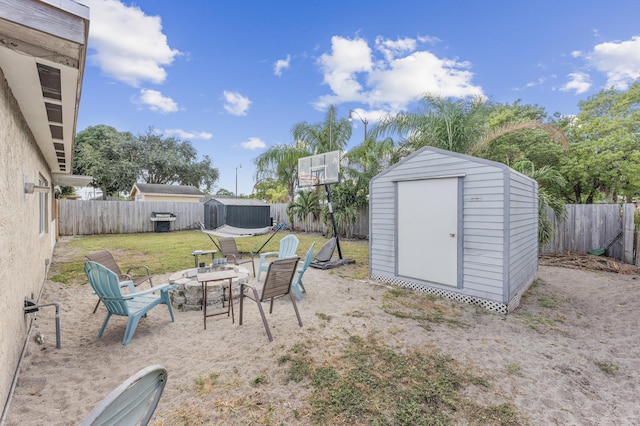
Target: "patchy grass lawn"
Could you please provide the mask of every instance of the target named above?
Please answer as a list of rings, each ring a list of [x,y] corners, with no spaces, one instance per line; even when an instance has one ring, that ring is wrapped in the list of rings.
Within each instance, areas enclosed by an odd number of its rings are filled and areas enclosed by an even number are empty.
[[[61,257],[52,263],[49,279],[69,285],[88,283],[83,271],[83,265],[87,261],[85,254],[104,249],[111,251],[122,270],[126,271],[129,266],[142,265],[148,266],[153,276],[178,271],[192,267],[193,261],[192,250],[208,250],[216,248],[207,235],[199,231],[191,230],[165,233],[148,233],[81,236],[62,239],[58,244],[65,247],[57,247]],[[340,240],[343,258],[354,259],[357,263],[332,270],[331,273],[355,279],[365,279],[368,274],[368,240]],[[235,239],[240,251],[261,252],[277,251],[279,247],[279,240],[291,232],[280,231],[262,248],[272,234]],[[320,234],[304,233],[294,233],[300,241],[298,255],[303,258],[312,242],[316,242],[315,253],[329,240]],[[338,256],[337,248],[334,256]]]

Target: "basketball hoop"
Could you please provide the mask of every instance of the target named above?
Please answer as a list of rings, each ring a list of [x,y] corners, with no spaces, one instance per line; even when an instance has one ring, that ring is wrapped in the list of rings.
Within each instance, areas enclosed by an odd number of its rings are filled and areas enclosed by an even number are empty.
[[[320,184],[320,181],[318,176],[310,174],[300,174],[298,177],[298,185],[299,187],[303,187],[316,186]]]

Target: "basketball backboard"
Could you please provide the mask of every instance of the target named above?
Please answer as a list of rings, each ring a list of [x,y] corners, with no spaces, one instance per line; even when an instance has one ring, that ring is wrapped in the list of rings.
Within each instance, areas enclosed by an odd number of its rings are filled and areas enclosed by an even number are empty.
[[[333,151],[306,157],[298,158],[298,187],[304,187],[339,183],[340,155],[340,151]]]

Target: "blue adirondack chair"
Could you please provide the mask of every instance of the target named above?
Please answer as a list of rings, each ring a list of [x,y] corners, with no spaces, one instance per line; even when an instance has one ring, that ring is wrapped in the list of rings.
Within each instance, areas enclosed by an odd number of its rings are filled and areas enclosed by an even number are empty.
[[[101,338],[109,320],[112,315],[124,316],[128,318],[123,341],[123,345],[130,343],[136,328],[141,318],[154,307],[161,304],[167,305],[172,321],[175,321],[170,298],[169,291],[175,289],[176,285],[163,284],[137,293],[132,281],[119,281],[117,274],[98,263],[90,261],[85,263],[84,270],[93,289],[105,306],[108,312],[97,338]],[[122,291],[122,287],[128,287],[130,292],[127,294]],[[155,295],[154,292],[161,292]]]
[[[81,424],[81,426],[114,425],[148,425],[166,385],[168,374],[166,369],[160,365],[152,365],[141,370],[129,378],[119,386],[100,402]]]
[[[269,256],[277,256],[277,259],[284,259],[292,257],[297,256],[296,252],[299,244],[298,238],[294,235],[288,235],[280,240],[279,245],[279,252],[271,252],[261,253],[260,256],[258,272],[257,279],[259,282],[261,273],[267,271],[269,267],[269,263],[265,260]]]
[[[300,289],[305,293],[307,293],[302,281],[302,277],[309,266],[312,260],[315,243],[314,241],[308,250],[304,261],[301,267],[297,269],[297,274],[294,278],[292,285],[292,291],[301,302],[302,296]]]

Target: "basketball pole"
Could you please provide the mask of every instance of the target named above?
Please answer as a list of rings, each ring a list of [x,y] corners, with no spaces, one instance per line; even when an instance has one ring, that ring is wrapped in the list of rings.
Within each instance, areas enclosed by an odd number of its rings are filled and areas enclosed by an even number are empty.
[[[326,190],[327,196],[328,206],[331,218],[333,229],[334,236],[336,240],[336,244],[338,251],[340,261],[343,260],[337,229],[331,199],[331,195],[330,184],[324,184]]]

